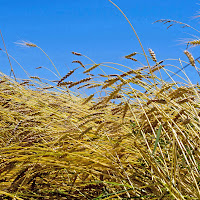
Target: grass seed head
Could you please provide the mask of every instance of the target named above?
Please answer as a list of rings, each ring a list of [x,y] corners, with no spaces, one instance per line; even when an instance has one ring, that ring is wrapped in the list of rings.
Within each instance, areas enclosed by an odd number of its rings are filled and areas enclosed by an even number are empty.
[[[83,56],[82,55],[81,53],[73,52],[72,50],[72,54],[79,56]]]
[[[186,56],[187,56],[189,60],[191,65],[194,67],[196,67],[194,58],[190,52],[186,50],[184,52]]]
[[[17,43],[15,43],[21,46],[32,47],[37,47],[37,45],[33,43],[26,41],[22,41]]]
[[[156,62],[157,62],[156,56],[153,50],[149,48],[148,50],[150,54],[153,61]]]
[[[93,78],[90,77],[88,78],[86,78],[76,82],[74,82],[68,87],[70,88],[76,85],[89,81]]]
[[[116,78],[109,79],[105,81],[103,87],[102,85],[102,89],[106,89],[108,87],[112,85],[120,79],[118,77]]]
[[[83,105],[89,102],[94,96],[94,94],[90,95],[87,99],[86,97],[85,101],[82,103]]]
[[[126,58],[136,62],[137,61],[139,61],[137,59],[133,58]]]
[[[63,78],[59,80],[57,86],[59,86],[61,82],[65,80],[67,78],[74,73],[77,68],[73,69],[75,70],[70,70]]]
[[[130,54],[125,56],[125,58],[129,59],[137,54],[138,53],[134,52]]]
[[[74,61],[71,62],[74,63],[79,63],[84,69],[85,67],[82,62],[78,60],[74,60]]]
[[[96,64],[94,65],[88,69],[83,72],[83,73],[87,73],[98,67],[100,64]]]
[[[76,89],[82,89],[80,88],[86,87],[91,85],[92,84],[89,83],[85,84],[81,86],[80,86]]]
[[[188,47],[190,45],[195,46],[200,45],[200,39],[196,40],[188,41],[187,46]]]
[[[30,78],[39,80],[40,82],[41,80],[39,77],[35,76],[30,76]]]

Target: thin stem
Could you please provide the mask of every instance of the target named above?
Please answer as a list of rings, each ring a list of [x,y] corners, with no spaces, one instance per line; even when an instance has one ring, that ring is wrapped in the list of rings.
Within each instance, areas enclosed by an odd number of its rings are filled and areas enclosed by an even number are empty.
[[[128,22],[134,32],[141,47],[143,52],[149,68],[150,74],[151,72],[152,77],[155,87],[157,87],[155,83],[154,76],[153,78],[153,73],[150,66],[148,59],[142,44],[139,38],[139,37],[136,32],[134,28],[129,20],[122,10],[114,3],[110,0],[107,0],[114,5],[122,14]]]
[[[16,79],[12,65],[10,60],[9,55],[7,51],[7,50],[3,37],[1,30],[0,31],[1,36],[4,46],[4,47],[6,51],[7,56],[9,61],[9,63],[11,67],[11,71],[12,72],[16,82]],[[11,75],[11,74],[10,72],[10,77]]]
[[[107,0],[110,2],[121,12],[128,22],[134,32],[141,47],[146,59],[148,65],[150,68],[150,65],[146,54],[142,44],[139,38],[139,37],[136,32],[134,28],[129,20],[122,10],[114,3],[110,0]]]
[[[28,73],[17,60],[5,51],[2,50],[2,52],[6,53],[10,58],[11,58],[19,65],[29,78],[30,78],[29,74]]]
[[[56,67],[50,58],[43,49],[41,49],[38,45],[37,48],[38,48],[45,54],[52,64],[56,70],[58,74],[60,77],[61,79],[61,76]]]

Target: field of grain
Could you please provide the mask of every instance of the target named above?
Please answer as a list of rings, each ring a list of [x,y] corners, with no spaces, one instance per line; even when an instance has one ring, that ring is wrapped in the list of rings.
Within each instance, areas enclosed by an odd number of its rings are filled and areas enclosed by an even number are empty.
[[[90,199],[96,200],[111,199],[158,199],[162,200],[177,199],[200,199],[200,95],[200,86],[191,82],[184,70],[188,67],[195,69],[198,78],[200,60],[194,58],[190,52],[189,47],[200,44],[200,40],[188,41],[188,48],[183,52],[186,57],[185,61],[177,59],[178,66],[174,66],[173,72],[180,71],[183,75],[172,72],[165,60],[157,60],[155,52],[149,48],[147,52],[143,49],[143,53],[131,52],[123,57],[130,60],[130,66],[126,66],[116,63],[97,63],[89,58],[87,63],[83,63],[81,59],[86,56],[78,52],[71,52],[76,60],[73,61],[75,68],[70,71],[63,77],[47,83],[39,77],[32,76],[24,80],[16,78],[12,69],[12,78],[0,72],[0,199],[30,200],[81,199],[85,200]],[[59,71],[43,49],[30,42],[23,42],[20,44],[33,48],[37,48],[46,55],[59,75]],[[71,77],[81,70],[83,78],[76,81]],[[191,27],[180,22],[162,20],[161,23],[176,23]],[[106,74],[107,67],[116,70],[115,74]],[[134,63],[138,63],[144,67],[135,69],[131,67]],[[167,80],[162,77],[168,76]],[[128,21],[124,13],[120,10]],[[178,77],[181,81],[176,81]],[[13,58],[7,54],[10,59]]]

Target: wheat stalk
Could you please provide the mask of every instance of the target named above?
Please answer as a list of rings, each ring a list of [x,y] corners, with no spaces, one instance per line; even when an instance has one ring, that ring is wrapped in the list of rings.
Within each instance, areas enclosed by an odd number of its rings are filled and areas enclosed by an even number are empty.
[[[83,55],[81,53],[73,52],[72,50],[72,54],[74,55],[81,56]]]
[[[71,62],[74,63],[79,63],[84,69],[85,67],[82,62],[78,60],[74,60],[74,61]]]
[[[186,56],[187,56],[189,60],[191,65],[194,67],[196,67],[194,58],[190,52],[186,50],[184,52]]]
[[[120,79],[118,77],[116,78],[109,79],[105,81],[103,87],[102,85],[102,89],[106,89],[108,87],[112,85]]]
[[[153,50],[149,48],[148,50],[150,54],[153,61],[156,62],[157,62],[156,56]]]
[[[94,94],[91,94],[88,98],[87,97],[83,103],[82,102],[83,105],[89,102],[94,96]]]
[[[134,52],[130,54],[125,56],[125,58],[129,59],[137,54],[137,52]]]
[[[93,78],[90,77],[88,78],[86,78],[76,82],[71,83],[69,86],[69,88],[70,88],[77,85],[91,80]]]
[[[65,76],[58,81],[57,86],[59,86],[61,82],[65,80],[67,78],[74,73],[77,68],[73,69],[75,70],[70,70]]]
[[[195,46],[200,45],[200,39],[196,40],[188,41],[187,44],[187,49],[189,45],[191,45]]]
[[[100,66],[100,64],[96,64],[94,65],[88,69],[83,72],[83,73],[87,73],[91,71],[99,66]]]

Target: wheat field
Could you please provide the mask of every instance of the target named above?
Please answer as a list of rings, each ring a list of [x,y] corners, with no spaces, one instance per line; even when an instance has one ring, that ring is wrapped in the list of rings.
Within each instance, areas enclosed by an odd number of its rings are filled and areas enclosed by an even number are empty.
[[[185,61],[178,59],[173,71],[170,65],[164,60],[157,60],[155,52],[150,47],[146,53],[137,35],[143,53],[132,52],[128,55],[123,55],[125,59],[130,60],[130,66],[107,62],[97,63],[80,52],[72,52],[72,56],[79,60],[73,60],[75,68],[69,71],[65,76],[61,77],[55,65],[45,51],[36,44],[22,41],[21,45],[39,49],[51,62],[58,75],[59,79],[47,83],[39,77],[31,76],[27,79],[17,79],[11,66],[13,76],[10,77],[1,72],[0,79],[0,199],[28,200],[65,199],[101,200],[106,199],[158,199],[162,200],[175,199],[200,199],[200,95],[200,87],[198,83],[192,83],[185,71],[183,65],[194,69],[198,78],[200,60],[194,58],[190,52],[189,48],[200,44],[199,40],[188,41],[184,53],[186,57]],[[170,24],[180,24],[190,28],[190,26],[183,23],[171,20],[159,20],[158,22]],[[83,78],[76,81],[71,77],[81,71]],[[128,21],[136,35],[137,34],[126,16],[114,3],[110,1],[124,16]],[[138,62],[142,67],[136,69],[131,66]],[[115,74],[106,73],[107,69],[116,70]],[[89,64],[81,62],[83,57],[88,59]],[[11,59],[15,59],[5,51],[1,49]],[[144,56],[143,63],[139,59]],[[177,70],[183,73],[173,73]]]

